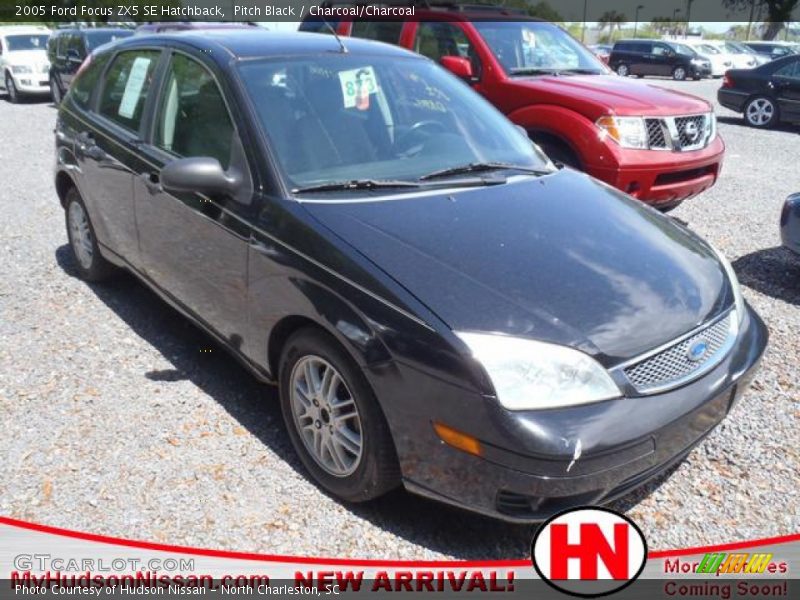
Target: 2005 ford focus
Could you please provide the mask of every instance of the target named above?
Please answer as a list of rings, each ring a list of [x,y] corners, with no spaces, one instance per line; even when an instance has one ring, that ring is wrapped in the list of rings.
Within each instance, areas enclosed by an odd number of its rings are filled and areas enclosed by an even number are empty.
[[[491,105],[429,60],[392,46],[322,35],[223,31],[129,38],[94,55],[78,76],[58,114],[56,183],[78,272],[90,282],[109,276],[118,267],[129,269],[215,338],[264,381],[278,383],[285,424],[304,465],[317,484],[345,500],[364,502],[398,486],[449,503],[509,520],[537,520],[571,505],[607,502],[639,486],[680,459],[722,420],[750,378],[768,340],[764,324],[743,300],[732,267],[713,248],[678,223],[582,173],[556,167]]]

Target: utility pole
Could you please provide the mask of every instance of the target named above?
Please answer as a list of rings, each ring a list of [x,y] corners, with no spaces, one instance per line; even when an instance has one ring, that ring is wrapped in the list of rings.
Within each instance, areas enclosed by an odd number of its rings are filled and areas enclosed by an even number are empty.
[[[684,29],[684,39],[688,38],[688,30],[690,25],[691,7],[694,0],[687,0],[686,11],[686,25]]]
[[[639,18],[639,10],[645,7],[641,4],[636,7],[635,12],[635,23],[634,27],[633,38],[636,39],[637,37],[637,33]]]
[[[584,43],[585,41],[586,26],[587,16],[587,8],[588,0],[584,0],[583,11],[583,19],[581,37],[581,42]]]
[[[749,41],[751,33],[753,20],[754,19],[754,15],[756,0],[750,0],[750,11],[749,18],[746,35],[746,41]]]

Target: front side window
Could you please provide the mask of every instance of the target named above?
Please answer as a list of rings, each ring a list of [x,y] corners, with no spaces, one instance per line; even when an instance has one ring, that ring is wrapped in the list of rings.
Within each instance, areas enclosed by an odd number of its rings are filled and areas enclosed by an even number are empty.
[[[168,73],[156,123],[155,146],[180,157],[210,157],[218,159],[223,168],[227,169],[230,163],[234,127],[220,90],[210,72],[199,63],[181,54],[174,54]]]
[[[6,43],[8,51],[41,50],[46,50],[49,34],[30,34],[26,35],[18,34],[6,36]]]
[[[152,50],[122,52],[115,58],[108,71],[100,100],[99,112],[116,123],[134,132],[138,131],[140,126],[144,107],[160,52]]]
[[[401,21],[357,21],[352,24],[351,36],[356,37],[374,40],[392,44],[398,44],[399,42],[404,23]]]
[[[355,180],[416,180],[432,172],[472,163],[499,162],[535,168],[549,168],[548,160],[501,113],[457,79],[431,62],[414,58],[327,54],[304,57],[242,62],[238,68],[270,145],[291,188]]]
[[[590,51],[557,26],[542,22],[509,21],[501,22],[475,21],[474,26],[489,45],[506,72],[511,75],[524,75],[539,72],[562,71],[574,71],[584,73],[599,74],[608,72],[602,62]]]

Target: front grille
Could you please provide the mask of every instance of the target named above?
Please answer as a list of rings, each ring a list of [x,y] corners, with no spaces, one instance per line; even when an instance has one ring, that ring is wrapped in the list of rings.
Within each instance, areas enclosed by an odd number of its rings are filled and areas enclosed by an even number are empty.
[[[658,150],[689,151],[706,147],[713,137],[713,113],[699,115],[655,118],[645,118],[645,124],[649,149]]]
[[[669,149],[670,147],[667,138],[667,133],[662,119],[649,118],[645,120],[648,139],[648,144],[651,149]]]
[[[732,344],[734,333],[731,328],[732,321],[735,317],[735,312],[730,312],[726,317],[659,352],[625,368],[624,373],[639,393],[651,393],[676,386],[689,380],[712,368],[722,360]],[[703,341],[708,345],[705,354],[698,360],[689,359],[689,350],[699,341]]]
[[[676,129],[681,149],[688,149],[704,145],[704,141],[706,134],[706,115],[699,115],[688,117],[678,117],[674,119]]]

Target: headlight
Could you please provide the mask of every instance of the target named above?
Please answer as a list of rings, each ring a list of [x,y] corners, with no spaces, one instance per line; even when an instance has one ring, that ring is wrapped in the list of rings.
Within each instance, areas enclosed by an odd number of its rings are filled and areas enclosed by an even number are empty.
[[[706,120],[705,131],[705,135],[706,143],[709,143],[715,139],[717,133],[717,129],[716,114],[712,111],[708,116]]]
[[[10,66],[13,73],[18,74],[28,73],[32,73],[32,70],[30,66],[22,65],[18,65],[14,66]]]
[[[471,333],[456,333],[470,348],[475,359],[479,361],[489,376],[501,405],[510,410],[559,408],[601,401],[622,396],[621,392],[606,370],[592,358],[582,352],[562,346],[507,336]]]
[[[646,149],[648,146],[646,130],[643,117],[625,117],[605,116],[598,119],[597,124],[600,128],[614,139],[621,147],[632,148]]]
[[[733,291],[735,308],[737,315],[740,326],[746,313],[745,303],[737,276],[731,264],[725,256],[715,247],[709,243],[709,245],[716,254],[718,259],[723,266]]]

